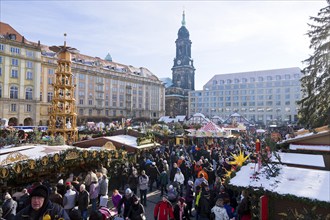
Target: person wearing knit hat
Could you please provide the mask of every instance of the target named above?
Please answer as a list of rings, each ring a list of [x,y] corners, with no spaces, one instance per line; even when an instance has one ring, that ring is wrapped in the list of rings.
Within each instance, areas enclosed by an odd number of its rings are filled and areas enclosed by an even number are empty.
[[[185,203],[185,199],[182,197],[180,197],[177,204],[174,207],[174,219],[177,220],[189,220],[190,218],[190,216],[188,210],[187,204]]]
[[[37,185],[33,190],[30,195],[31,200],[29,205],[16,214],[15,219],[19,220],[23,219],[27,219],[46,220],[63,218],[65,220],[70,220],[69,216],[61,206],[55,203],[52,203],[49,199],[49,193],[48,188],[44,185]]]

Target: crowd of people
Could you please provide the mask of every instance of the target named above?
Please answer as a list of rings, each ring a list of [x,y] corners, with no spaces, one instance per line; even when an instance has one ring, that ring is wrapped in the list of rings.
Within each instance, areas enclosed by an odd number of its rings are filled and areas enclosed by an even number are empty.
[[[242,220],[251,219],[251,202],[247,192],[234,192],[224,184],[222,180],[226,173],[231,167],[232,154],[237,154],[241,151],[246,155],[254,151],[253,139],[246,135],[242,135],[237,139],[220,139],[210,145],[193,145],[187,146],[163,145],[157,148],[144,151],[137,156],[137,160],[133,163],[125,162],[118,167],[118,176],[112,177],[109,183],[108,171],[114,168],[101,166],[79,175],[70,174],[66,180],[61,179],[55,184],[50,184],[45,181],[33,185],[14,196],[6,193],[2,207],[2,219],[48,219],[80,219],[106,219],[112,216],[120,216],[126,220],[142,220],[146,219],[147,198],[147,194],[156,190],[160,190],[160,201],[154,205],[154,220],[161,220],[187,220],[191,219],[202,220],[206,219],[225,220],[241,219]]]

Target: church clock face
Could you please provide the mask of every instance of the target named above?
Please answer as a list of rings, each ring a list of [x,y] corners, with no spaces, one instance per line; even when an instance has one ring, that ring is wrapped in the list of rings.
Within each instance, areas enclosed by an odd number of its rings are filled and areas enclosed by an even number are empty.
[[[181,64],[181,60],[178,60],[177,63],[179,66]]]

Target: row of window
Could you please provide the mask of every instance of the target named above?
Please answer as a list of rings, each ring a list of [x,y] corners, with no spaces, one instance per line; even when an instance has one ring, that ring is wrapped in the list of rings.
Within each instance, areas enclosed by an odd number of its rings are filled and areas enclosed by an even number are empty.
[[[300,93],[301,88],[300,86],[297,86],[293,87],[275,88],[271,88],[267,87],[267,89],[261,88],[256,89],[252,89],[248,90],[249,89],[239,90],[228,90],[220,91],[194,92],[190,92],[190,96],[193,97],[197,96],[199,97],[203,96],[206,97],[213,96],[232,95],[239,95],[256,94],[260,95],[267,94],[275,94],[290,93],[294,92],[296,93]]]
[[[16,86],[11,86],[10,89],[10,99],[18,99],[18,87]],[[28,100],[32,100],[33,98],[33,89],[31,88],[26,88],[25,91],[25,99]],[[2,98],[2,87],[0,84],[0,98]]]
[[[11,65],[13,66],[17,66],[15,67],[19,66],[19,59],[16,58],[12,58],[11,61]],[[33,62],[31,61],[26,61],[26,68],[32,69],[33,67]],[[3,58],[4,57],[0,56],[0,64],[4,63],[3,62]]]
[[[97,115],[103,115],[105,114],[107,116],[117,116],[117,110],[110,110],[106,109],[103,114],[103,110],[96,110]],[[133,111],[132,114],[133,117],[142,117],[142,111]],[[83,115],[85,114],[85,110],[83,109],[79,109],[79,115]],[[91,116],[93,115],[93,109],[88,109],[88,115]],[[123,110],[119,110],[119,115],[124,115],[124,111]],[[156,117],[157,113],[155,112],[154,111],[153,116]]]
[[[218,97],[214,97],[194,98],[190,98],[190,102],[192,103],[205,104],[212,104],[217,102],[221,102],[228,101],[226,102],[235,101],[243,101],[241,102],[250,101],[279,101],[283,99],[288,100],[292,99],[296,100],[300,100],[301,96],[299,92],[295,94],[289,94],[269,95],[263,96],[265,95],[251,96],[232,96]]]
[[[31,71],[27,71],[25,77],[26,80],[33,80],[33,72]],[[18,78],[19,73],[17,69],[12,69],[11,74],[11,78]],[[2,73],[1,68],[0,67],[0,77]]]
[[[10,47],[10,52],[13,54],[19,54],[17,55],[21,54],[21,49],[17,47]],[[26,56],[31,58],[34,57],[34,53],[35,55],[34,51],[28,50],[26,50]],[[4,44],[0,44],[0,51],[5,51],[5,46]]]
[[[244,112],[272,112],[278,114],[281,112],[282,112],[282,110],[280,107],[276,108],[268,107],[261,107],[253,108],[255,107],[246,108],[248,107],[236,108],[230,108],[226,107],[228,108],[223,108],[213,109],[215,108],[210,109],[196,108],[198,109],[192,108],[191,107],[191,111],[198,112],[205,112],[218,113],[229,112],[227,113],[234,112],[239,112],[237,111]],[[289,112],[293,111],[293,109],[289,107],[282,108],[284,112]],[[297,109],[296,109],[297,111],[299,110]]]
[[[293,77],[286,73],[285,75],[276,75],[275,77],[271,76],[265,76],[267,77],[260,76],[256,78],[254,77],[250,77],[249,80],[247,78],[243,78],[239,79],[238,78],[234,79],[218,80],[213,80],[212,84],[215,85],[220,84],[229,84],[236,83],[234,84],[241,83],[246,83],[250,82],[250,83],[267,81],[278,80],[289,80]],[[300,78],[300,74],[294,74],[293,76],[294,79],[298,79]]]
[[[195,103],[190,104],[191,108],[200,107],[207,108],[212,107],[210,108],[217,107],[228,107],[235,106],[233,107],[246,106],[280,106],[283,104],[288,106],[294,103],[295,102],[287,101],[286,101],[283,103],[281,101],[275,101],[277,102],[270,101],[266,101],[268,102],[229,102],[211,103],[212,104],[206,103],[199,103],[195,104]]]
[[[17,112],[17,104],[13,103],[10,105],[10,111],[13,112]],[[31,104],[27,104],[26,106],[25,104],[25,112],[31,112],[32,110],[32,105]]]
[[[236,89],[234,90],[243,89],[249,89],[260,88],[279,87],[296,86],[300,86],[300,82],[298,81],[291,80],[287,80],[285,81],[281,81],[269,82],[250,84],[242,84],[224,85],[214,85],[210,88],[207,89],[212,90],[227,90]]]

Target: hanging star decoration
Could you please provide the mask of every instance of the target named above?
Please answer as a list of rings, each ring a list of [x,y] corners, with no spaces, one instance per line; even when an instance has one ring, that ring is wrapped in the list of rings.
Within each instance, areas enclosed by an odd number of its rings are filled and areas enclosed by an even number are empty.
[[[230,161],[229,164],[232,165],[231,169],[229,170],[225,169],[226,173],[224,176],[224,178],[222,180],[223,183],[230,179],[233,173],[234,175],[239,168],[240,168],[250,155],[250,154],[244,157],[244,152],[243,154],[241,150],[240,153],[238,155],[232,154],[234,161]]]
[[[236,166],[241,167],[243,164],[247,159],[250,155],[249,153],[248,155],[244,157],[244,154],[241,150],[240,153],[237,155],[232,154],[232,155],[234,159],[234,161],[231,161],[230,164],[233,165],[238,165]]]

